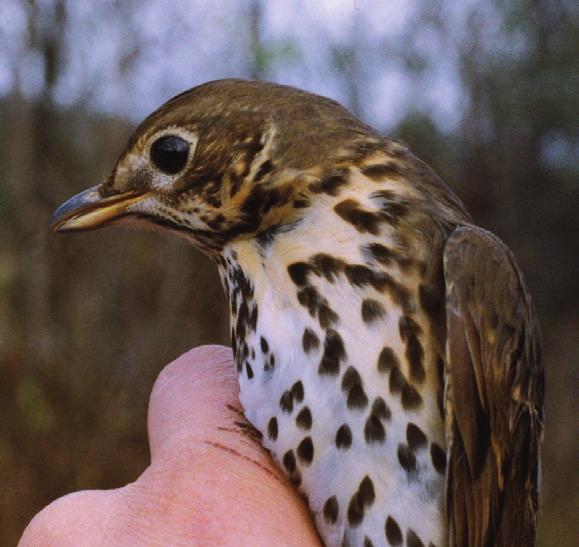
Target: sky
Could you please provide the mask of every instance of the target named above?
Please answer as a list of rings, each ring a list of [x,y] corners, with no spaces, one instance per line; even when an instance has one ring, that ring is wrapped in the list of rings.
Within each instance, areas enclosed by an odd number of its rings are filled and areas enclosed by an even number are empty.
[[[100,112],[124,116],[136,123],[173,95],[205,81],[226,77],[246,77],[251,73],[247,62],[249,47],[248,1],[128,0],[124,2],[77,0],[68,2],[69,20],[64,36],[65,43],[64,70],[52,98],[63,106],[82,104]],[[462,95],[451,50],[445,47],[430,28],[412,29],[413,45],[419,52],[436,60],[418,82],[409,72],[402,54],[418,0],[268,0],[263,3],[262,39],[266,49],[275,59],[266,75],[268,79],[296,86],[333,98],[351,107],[352,95],[345,73],[354,70],[357,89],[359,115],[380,130],[394,126],[409,109],[421,109],[433,114],[443,130],[452,130],[459,121]],[[26,3],[16,0],[2,0],[0,11],[0,96],[8,94],[17,82],[26,97],[36,97],[43,90],[42,59],[27,48]],[[50,31],[53,0],[38,0],[40,28]],[[355,62],[344,65],[341,73],[336,71],[335,57],[346,55],[355,48]]]

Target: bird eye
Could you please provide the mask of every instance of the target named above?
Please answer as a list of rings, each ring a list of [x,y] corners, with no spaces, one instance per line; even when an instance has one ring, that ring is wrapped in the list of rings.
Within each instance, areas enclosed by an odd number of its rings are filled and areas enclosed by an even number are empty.
[[[168,135],[159,138],[152,144],[150,152],[151,162],[161,171],[167,174],[174,175],[183,169],[187,161],[189,150],[189,143],[185,140],[177,136],[172,135]]]

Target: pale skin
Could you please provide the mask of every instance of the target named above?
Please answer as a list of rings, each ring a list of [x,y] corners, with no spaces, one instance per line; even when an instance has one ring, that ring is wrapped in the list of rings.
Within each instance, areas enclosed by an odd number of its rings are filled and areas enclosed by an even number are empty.
[[[305,502],[277,469],[268,453],[245,430],[238,400],[238,390],[230,349],[219,346],[205,346],[189,351],[167,366],[158,377],[151,395],[148,422],[151,464],[135,482],[114,490],[76,492],[56,500],[34,517],[24,532],[18,546],[119,546],[242,545],[262,546],[277,545],[321,545]]]

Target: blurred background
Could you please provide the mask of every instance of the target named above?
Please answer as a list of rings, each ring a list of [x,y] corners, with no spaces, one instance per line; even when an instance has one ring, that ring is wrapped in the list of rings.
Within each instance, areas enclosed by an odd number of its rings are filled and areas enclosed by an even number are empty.
[[[207,80],[235,76],[289,83],[337,99],[382,133],[404,140],[456,190],[480,225],[498,234],[514,251],[534,296],[543,329],[547,378],[547,403],[540,546],[577,545],[579,508],[577,460],[577,360],[579,353],[578,281],[579,191],[578,6],[573,0],[364,1],[250,0],[176,1],[0,0],[0,545],[14,545],[31,516],[56,497],[78,489],[117,487],[135,479],[147,465],[146,408],[153,380],[165,364],[192,346],[211,342],[228,343],[224,301],[213,264],[183,242],[159,234],[108,230],[64,238],[48,231],[49,215],[60,202],[106,176],[136,123],[172,95]]]

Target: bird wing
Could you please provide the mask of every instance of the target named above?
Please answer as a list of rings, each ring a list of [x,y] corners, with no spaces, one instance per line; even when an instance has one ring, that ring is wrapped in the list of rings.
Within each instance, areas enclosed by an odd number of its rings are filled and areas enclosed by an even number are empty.
[[[447,511],[449,522],[449,544],[453,546],[528,546],[534,544],[536,516],[538,502],[540,445],[542,434],[542,415],[544,384],[540,336],[532,305],[521,274],[509,249],[492,234],[474,226],[460,226],[453,231],[446,242],[444,253],[447,333],[445,387],[445,411],[447,446]]]

